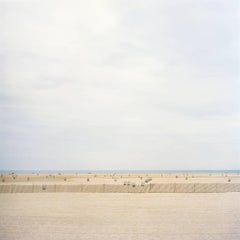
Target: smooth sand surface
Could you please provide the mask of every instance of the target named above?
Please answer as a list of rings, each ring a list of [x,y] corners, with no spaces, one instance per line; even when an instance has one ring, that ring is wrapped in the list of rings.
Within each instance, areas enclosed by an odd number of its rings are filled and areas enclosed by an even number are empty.
[[[120,240],[132,239],[137,240],[147,240],[154,239],[174,240],[178,239],[185,240],[240,240],[240,193],[210,193],[188,194],[183,193],[177,194],[173,193],[151,194],[134,194],[112,193],[108,194],[100,193],[34,193],[28,194],[16,193],[14,194],[0,194],[0,239],[5,240],[44,240],[49,239],[56,240],[71,239],[109,240],[113,239]]]

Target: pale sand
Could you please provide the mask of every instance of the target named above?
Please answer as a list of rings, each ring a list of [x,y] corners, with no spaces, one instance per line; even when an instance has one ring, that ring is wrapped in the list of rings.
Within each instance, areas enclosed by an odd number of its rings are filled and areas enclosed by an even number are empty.
[[[1,174],[0,179],[0,193],[12,193],[63,192],[89,192],[94,193],[98,192],[113,193],[173,193],[193,193],[198,192],[202,193],[215,192],[240,192],[240,175],[238,174],[188,174],[60,174],[54,173],[56,174]]]
[[[168,194],[164,193],[160,194],[126,194],[116,193],[112,194],[96,193],[35,193],[27,194],[17,193],[15,194],[0,194],[0,239],[3,240],[44,240],[48,239],[57,240],[87,239],[94,240],[124,240],[128,239],[139,240],[161,239],[168,240],[174,240],[178,239],[185,240],[240,240],[240,193],[182,194]]]
[[[56,174],[0,174],[0,184],[14,183],[15,184],[21,183],[28,184],[36,183],[43,184],[49,183],[80,184],[88,185],[101,184],[110,184],[123,185],[125,181],[129,181],[139,185],[140,184],[151,177],[151,180],[149,183],[199,183],[228,183],[229,179],[233,183],[240,183],[240,174],[227,174],[223,173],[209,174],[60,174],[54,173]],[[89,179],[89,181],[86,180]]]

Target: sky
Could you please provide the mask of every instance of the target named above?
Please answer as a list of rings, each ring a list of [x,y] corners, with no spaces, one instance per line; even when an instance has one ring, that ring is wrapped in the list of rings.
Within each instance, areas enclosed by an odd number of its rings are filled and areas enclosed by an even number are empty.
[[[239,69],[240,43],[239,39],[240,5],[239,0],[180,0],[143,0],[77,0],[0,0],[0,170],[189,170],[240,169],[240,79]]]

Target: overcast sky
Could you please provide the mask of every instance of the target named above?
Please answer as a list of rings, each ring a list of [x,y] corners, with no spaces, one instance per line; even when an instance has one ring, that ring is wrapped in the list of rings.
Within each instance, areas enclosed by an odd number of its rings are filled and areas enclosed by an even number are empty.
[[[95,170],[106,169],[124,170],[207,169],[240,169],[240,92],[239,69],[240,43],[239,34],[239,0],[178,0],[172,1],[162,0],[95,0],[83,1],[35,0],[0,0],[0,169],[18,170],[57,169]]]

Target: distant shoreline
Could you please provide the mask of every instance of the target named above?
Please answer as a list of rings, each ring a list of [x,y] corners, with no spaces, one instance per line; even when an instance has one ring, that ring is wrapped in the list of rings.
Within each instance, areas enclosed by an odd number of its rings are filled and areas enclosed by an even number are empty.
[[[39,173],[45,174],[52,173],[74,174],[75,173],[83,174],[94,173],[119,174],[135,174],[133,173],[140,174],[159,174],[170,173],[168,174],[174,173],[172,174],[179,173],[200,173],[198,174],[205,173],[235,173],[240,174],[240,169],[238,170],[230,170],[227,169],[223,170],[0,170],[0,174],[16,173],[20,174]]]

